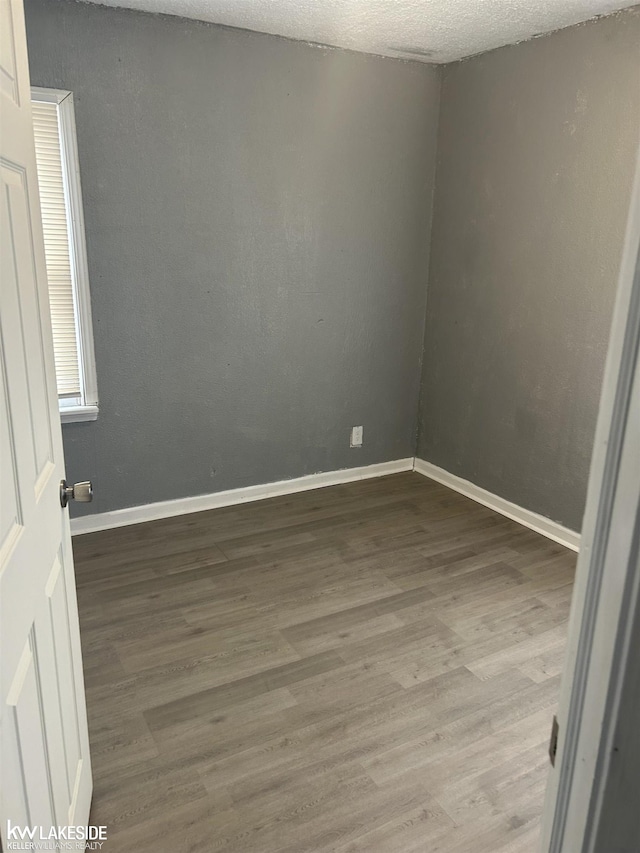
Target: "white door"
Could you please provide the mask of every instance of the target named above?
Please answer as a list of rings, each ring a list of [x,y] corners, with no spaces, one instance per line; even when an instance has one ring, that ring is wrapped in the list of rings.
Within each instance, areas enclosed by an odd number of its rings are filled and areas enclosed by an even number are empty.
[[[1,181],[0,216],[0,369],[0,494],[0,727],[0,826],[3,845],[7,849],[7,820],[14,826],[82,826],[88,823],[92,786],[78,619],[68,515],[61,507],[59,492],[64,466],[56,387],[30,101],[30,88],[22,0],[0,0],[0,159]]]

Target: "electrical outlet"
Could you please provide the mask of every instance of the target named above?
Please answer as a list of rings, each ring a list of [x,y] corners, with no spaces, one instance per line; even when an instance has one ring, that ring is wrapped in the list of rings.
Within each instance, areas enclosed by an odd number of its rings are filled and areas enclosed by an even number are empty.
[[[351,431],[350,442],[350,447],[358,447],[362,446],[363,442],[363,426],[354,426]]]

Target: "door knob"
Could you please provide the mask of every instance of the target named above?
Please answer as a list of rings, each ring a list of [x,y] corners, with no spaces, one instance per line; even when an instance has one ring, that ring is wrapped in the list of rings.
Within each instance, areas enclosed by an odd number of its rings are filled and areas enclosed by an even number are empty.
[[[60,483],[60,503],[63,508],[67,506],[69,500],[73,499],[80,502],[91,502],[93,498],[93,491],[91,481],[85,481],[77,483],[71,486],[67,485],[67,481],[63,479]]]

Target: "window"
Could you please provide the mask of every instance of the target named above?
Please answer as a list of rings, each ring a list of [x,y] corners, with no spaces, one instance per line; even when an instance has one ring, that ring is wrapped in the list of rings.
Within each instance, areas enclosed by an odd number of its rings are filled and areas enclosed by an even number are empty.
[[[98,403],[83,215],[72,94],[66,91],[33,88],[31,92],[37,168],[41,207],[59,403],[62,422],[96,420],[98,412]]]

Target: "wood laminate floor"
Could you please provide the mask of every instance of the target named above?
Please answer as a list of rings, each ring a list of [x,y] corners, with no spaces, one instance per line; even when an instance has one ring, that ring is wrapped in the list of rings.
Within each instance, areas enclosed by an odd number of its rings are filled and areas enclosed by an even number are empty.
[[[92,822],[109,826],[105,853],[172,853],[230,851],[237,853],[412,853],[533,853],[548,767],[547,742],[557,698],[575,561],[574,553],[417,474],[407,473],[78,537],[74,541],[95,789]]]

